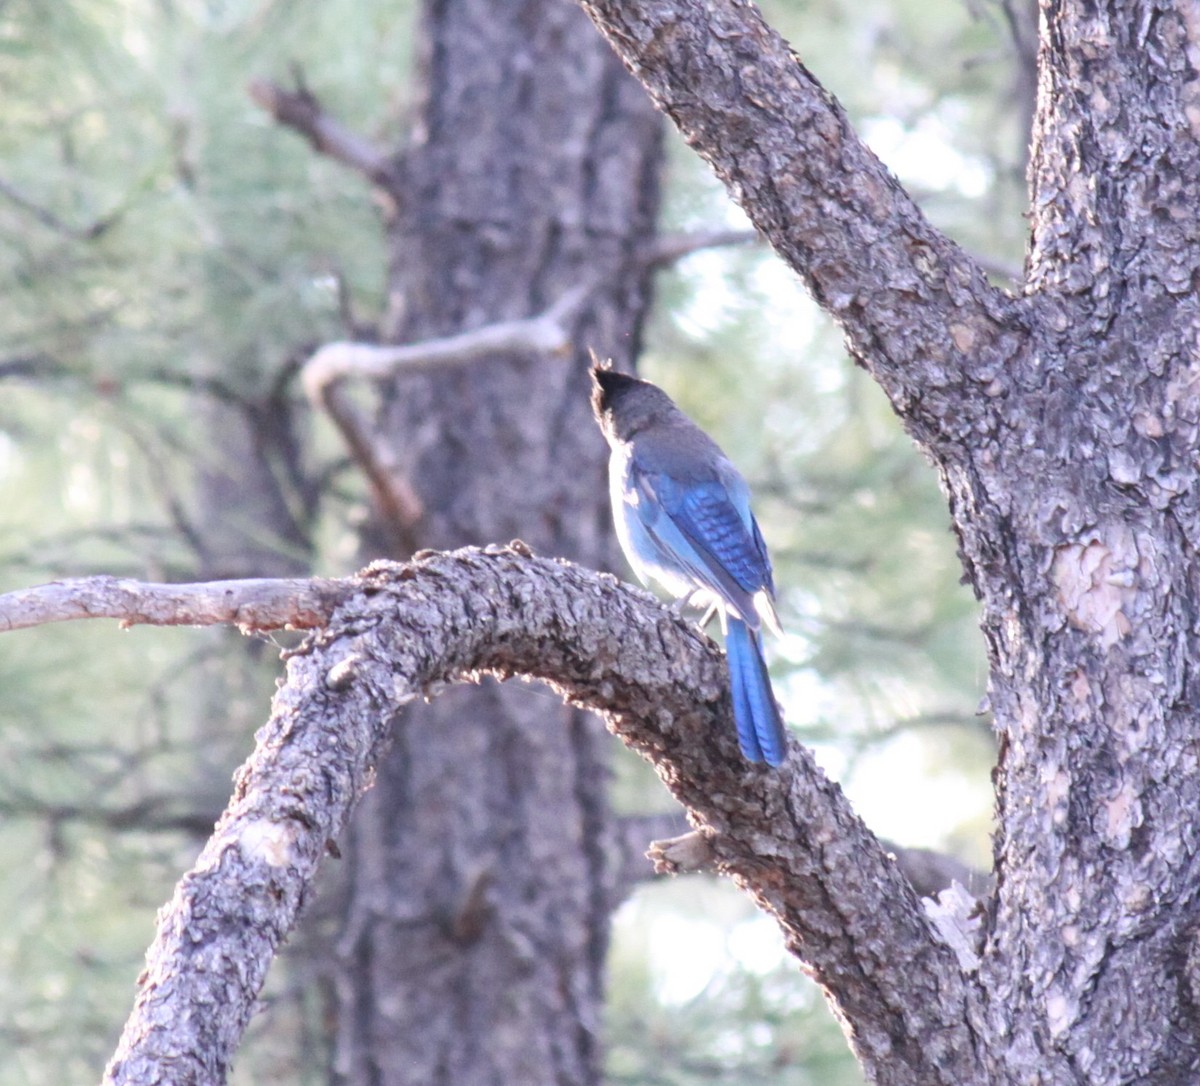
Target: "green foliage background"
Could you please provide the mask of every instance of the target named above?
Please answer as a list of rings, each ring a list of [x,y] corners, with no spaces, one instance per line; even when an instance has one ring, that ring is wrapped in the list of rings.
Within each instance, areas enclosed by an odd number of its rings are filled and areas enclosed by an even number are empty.
[[[70,4],[12,3],[0,7],[0,291],[0,590],[95,571],[159,579],[192,579],[204,568],[198,478],[220,468],[219,405],[281,405],[301,435],[303,475],[321,495],[305,520],[312,551],[298,557],[326,575],[349,569],[364,494],[325,422],[309,418],[293,372],[308,350],[384,309],[386,250],[368,185],[268,121],[245,90],[256,76],[286,81],[295,65],[331,112],[386,147],[402,142],[411,106],[411,4],[362,2],[80,0]],[[752,246],[698,252],[664,275],[642,371],[674,393],[750,476],[776,564],[788,637],[774,649],[787,716],[882,833],[986,862],[991,734],[974,712],[986,682],[974,607],[960,575],[938,485],[869,379],[847,361],[837,333],[768,252]],[[159,905],[194,856],[265,713],[277,668],[274,648],[219,631],[129,630],[79,624],[5,635],[0,651],[0,888],[0,1086],[94,1080],[111,1052]],[[997,267],[1020,265],[1024,120],[1011,105],[1015,60],[1001,7],[988,4],[774,0],[767,11],[943,229]],[[751,906],[727,885],[690,880],[644,887],[618,915],[607,1031],[613,1082],[851,1083],[859,1076],[817,993],[778,949]],[[237,1081],[324,1082],[320,976],[283,961],[237,1068]],[[705,230],[745,222],[688,151],[673,141],[664,229]],[[667,806],[659,785],[638,760],[621,760],[617,801],[629,812]]]

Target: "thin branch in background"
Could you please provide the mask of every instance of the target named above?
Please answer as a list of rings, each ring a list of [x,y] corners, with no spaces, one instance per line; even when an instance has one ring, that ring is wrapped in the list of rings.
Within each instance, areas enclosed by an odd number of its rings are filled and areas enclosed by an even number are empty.
[[[126,385],[153,384],[182,389],[191,392],[199,392],[223,403],[243,408],[247,399],[231,385],[219,378],[166,367],[149,367],[135,372],[122,380]]]
[[[718,247],[741,246],[761,243],[763,239],[756,231],[745,229],[725,229],[708,231],[686,232],[657,236],[641,251],[641,259],[647,268],[658,268],[669,265],[697,252]]]
[[[406,345],[382,345],[358,342],[335,342],[321,346],[303,366],[302,381],[310,400],[320,407],[324,392],[331,385],[348,377],[379,379],[418,369],[468,364],[499,354],[511,353],[562,354],[570,347],[570,324],[595,288],[595,284],[583,284],[566,291],[554,304],[537,316],[491,324],[450,336]]]
[[[247,89],[250,97],[279,123],[293,129],[305,137],[315,150],[352,168],[397,199],[402,195],[404,179],[397,157],[388,154],[329,115],[305,83],[301,70],[293,68],[296,89],[288,90],[269,80],[257,79],[251,81]]]
[[[167,470],[166,461],[155,441],[164,441],[178,449],[178,442],[169,432],[157,425],[154,442],[136,425],[134,415],[120,414],[116,420],[121,429],[140,451],[152,486],[157,491],[176,534],[202,563],[206,560],[209,548],[201,531],[194,525],[193,520],[185,508],[177,487],[173,486]]]
[[[50,356],[40,352],[24,356],[15,356],[0,360],[0,380],[15,378],[27,378],[49,376],[64,376],[70,373],[67,367]]]
[[[42,206],[23,194],[12,184],[0,178],[0,194],[19,207],[33,216],[36,220],[57,233],[77,241],[89,241],[94,240],[110,229],[120,219],[121,211],[115,211],[96,220],[84,227],[73,226],[48,209]]]
[[[1009,33],[1014,58],[1013,87],[1008,100],[1016,102],[1023,121],[1020,132],[1019,150],[1023,174],[1028,167],[1031,133],[1036,106],[1038,75],[1037,57],[1039,44],[1038,25],[1038,6],[1035,0],[1000,0],[1000,5]]]
[[[326,344],[317,350],[303,366],[301,380],[311,403],[331,418],[370,484],[377,509],[396,537],[396,544],[406,552],[413,550],[413,530],[423,514],[422,504],[412,484],[396,470],[386,449],[374,440],[370,420],[338,387],[346,378],[380,379],[425,368],[465,365],[497,355],[517,353],[564,354],[570,347],[570,324],[595,289],[595,284],[583,284],[565,292],[552,306],[537,316],[487,325],[467,332],[413,344],[387,345],[345,341]]]
[[[178,810],[178,796],[149,797],[123,806],[46,801],[25,793],[10,794],[0,797],[0,814],[8,821],[15,819],[34,819],[48,821],[55,824],[76,823],[117,831],[136,830],[148,832],[182,832],[194,837],[207,838],[219,814],[219,810],[203,811]]]

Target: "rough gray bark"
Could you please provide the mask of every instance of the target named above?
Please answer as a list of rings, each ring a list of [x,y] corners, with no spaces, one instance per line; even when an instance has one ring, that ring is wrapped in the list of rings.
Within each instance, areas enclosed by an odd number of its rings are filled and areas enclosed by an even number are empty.
[[[989,287],[967,257],[931,227],[850,129],[843,114],[746,0],[582,0],[585,7],[692,145],[711,162],[760,229],[845,329],[852,354],[879,379],[906,426],[932,456],[944,480],[968,578],[981,598],[991,665],[991,699],[1002,744],[997,776],[996,882],[967,999],[953,988],[953,1004],[965,1010],[980,1074],[957,1080],[996,1083],[1180,1083],[1200,1081],[1196,932],[1200,917],[1200,761],[1196,754],[1199,512],[1197,490],[1200,223],[1200,22],[1189,0],[1042,0],[1038,104],[1031,168],[1031,245],[1025,294],[1012,299]],[[861,1030],[886,1026],[843,1007],[869,1074],[878,1082],[938,1081],[862,1045]],[[938,996],[902,989],[891,994],[897,1004]],[[885,1023],[906,1033],[911,1025],[894,1016]]]
[[[963,1003],[970,992],[950,950],[935,937],[902,873],[803,749],[794,745],[785,773],[747,765],[733,739],[725,661],[719,650],[692,625],[639,590],[568,563],[530,557],[523,548],[437,554],[405,566],[379,562],[351,584],[327,625],[289,657],[286,677],[252,756],[237,774],[235,793],[203,852],[161,914],[137,1001],[105,1080],[110,1083],[215,1086],[223,1081],[276,949],[292,927],[323,856],[344,828],[389,743],[402,707],[455,683],[524,677],[544,679],[573,704],[603,712],[618,735],[653,761],[665,783],[690,809],[719,863],[776,916],[790,945],[799,945],[848,1013],[873,1024],[860,1038],[865,1050],[906,1064],[941,1067],[927,1082],[975,1082]],[[391,955],[388,965],[408,972],[427,962],[420,944],[407,943],[417,962]],[[461,939],[480,918],[463,909],[456,917]],[[522,950],[533,955],[546,937],[530,931]],[[902,989],[921,997],[902,1003],[892,997]],[[581,842],[567,839],[560,845],[574,857]],[[474,721],[446,721],[447,729],[472,728]],[[916,1037],[933,1048],[917,1052]]]
[[[661,123],[642,92],[574,5],[560,0],[426,2],[420,23],[422,100],[410,144],[396,160],[389,225],[392,259],[387,342],[414,343],[537,315],[580,286],[596,286],[570,324],[569,356],[533,351],[496,352],[473,365],[398,376],[390,383],[372,446],[386,449],[397,484],[383,490],[412,494],[419,518],[378,516],[369,552],[402,556],[412,549],[524,538],[539,551],[606,568],[614,559],[605,500],[603,449],[587,411],[587,348],[631,365],[648,299],[648,273],[640,248],[653,237]],[[376,786],[346,838],[343,920],[335,942],[335,1081],[347,1083],[519,1082],[526,1086],[596,1083],[599,1077],[599,1031],[609,912],[622,874],[622,853],[606,798],[609,743],[598,722],[542,693],[484,684],[408,711],[397,727],[394,751],[379,767]]]

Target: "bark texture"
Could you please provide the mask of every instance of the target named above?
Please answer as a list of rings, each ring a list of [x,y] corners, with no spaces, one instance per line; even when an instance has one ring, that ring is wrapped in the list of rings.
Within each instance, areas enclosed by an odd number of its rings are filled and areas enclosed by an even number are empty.
[[[720,869],[732,875],[769,909],[855,1021],[873,1024],[859,1034],[863,1052],[909,1070],[898,1082],[977,1082],[963,1002],[970,992],[951,950],[934,935],[900,870],[802,748],[794,746],[784,773],[747,764],[735,745],[725,657],[697,628],[639,590],[565,562],[533,558],[521,547],[439,554],[404,566],[380,562],[340,589],[343,598],[326,625],[290,656],[286,677],[251,757],[237,775],[234,796],[198,860],[161,914],[137,1001],[105,1080],[123,1086],[168,1082],[189,1086],[216,1086],[223,1081],[274,954],[293,925],[318,868],[370,783],[404,706],[454,684],[520,677],[544,679],[574,705],[603,712],[622,739],[652,760],[667,786],[689,807]],[[469,938],[490,921],[486,887],[448,918],[448,937]],[[391,953],[388,965],[408,972],[431,967],[419,943],[407,942],[415,963]],[[532,956],[545,945],[542,933],[529,932],[520,950]],[[578,840],[563,840],[568,862],[586,847]],[[472,729],[476,720],[447,721],[447,729]],[[562,863],[547,847],[542,863]],[[503,732],[509,722],[497,716],[491,726]]]
[[[392,250],[389,342],[413,343],[539,315],[581,285],[595,288],[570,320],[570,352],[496,351],[470,365],[399,376],[391,383],[376,437],[392,451],[391,471],[414,495],[421,519],[405,525],[376,520],[373,551],[399,556],[409,547],[443,548],[522,537],[539,551],[606,568],[614,561],[604,485],[604,450],[588,412],[586,371],[588,347],[629,367],[636,353],[649,287],[640,247],[653,236],[661,131],[655,110],[575,5],[559,0],[426,2],[420,24],[422,101],[410,144],[398,159],[389,226]],[[347,843],[344,917],[337,943],[335,1081],[350,1083],[514,1082],[527,1086],[595,1083],[599,1077],[599,1029],[609,913],[622,875],[623,850],[606,800],[609,741],[597,721],[541,692],[501,688],[490,682],[407,712]]]
[[[1189,0],[1042,0],[1038,100],[1031,168],[1031,239],[1024,296],[1012,299],[991,288],[963,253],[929,226],[887,172],[858,141],[841,112],[747,0],[581,0],[625,60],[845,331],[852,353],[879,379],[909,431],[927,448],[944,479],[966,572],[980,597],[991,663],[990,692],[1000,738],[995,878],[966,1009],[986,1083],[1187,1083],[1200,1081],[1196,935],[1200,914],[1200,758],[1197,753],[1200,516],[1196,450],[1200,437],[1200,223],[1200,18]],[[879,1082],[910,1081],[908,1070],[867,1056],[868,1071]],[[868,1024],[844,1006],[855,1036]]]

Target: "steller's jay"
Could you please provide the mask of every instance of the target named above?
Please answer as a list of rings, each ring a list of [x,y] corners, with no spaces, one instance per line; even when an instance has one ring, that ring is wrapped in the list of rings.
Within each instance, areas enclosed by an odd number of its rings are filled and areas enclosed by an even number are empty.
[[[592,409],[610,446],[610,495],[618,539],[633,570],[644,583],[656,581],[678,600],[711,607],[719,613],[725,634],[736,727],[742,752],[748,760],[778,766],[786,759],[786,740],[782,721],[771,687],[762,649],[761,626],[763,621],[779,632],[770,559],[750,507],[748,485],[719,447],[654,384],[596,365],[593,369]]]

